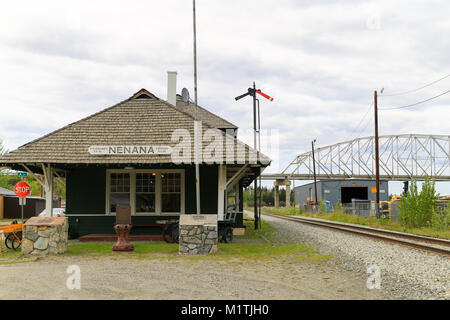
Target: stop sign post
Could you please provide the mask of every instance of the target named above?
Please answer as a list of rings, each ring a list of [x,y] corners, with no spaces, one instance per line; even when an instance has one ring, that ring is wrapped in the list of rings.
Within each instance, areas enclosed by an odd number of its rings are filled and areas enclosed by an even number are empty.
[[[19,204],[21,207],[21,212],[22,224],[23,222],[23,207],[25,204],[25,198],[30,194],[31,190],[30,185],[26,182],[22,181],[20,182],[19,182],[15,185],[14,190],[15,194],[19,197]],[[23,180],[23,176],[22,179]]]

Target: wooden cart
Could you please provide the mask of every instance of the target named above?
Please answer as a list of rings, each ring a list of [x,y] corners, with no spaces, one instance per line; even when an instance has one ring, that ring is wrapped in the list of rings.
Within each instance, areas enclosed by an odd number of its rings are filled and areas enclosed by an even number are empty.
[[[12,224],[4,226],[0,226],[0,230],[4,236],[5,238],[5,244],[7,248],[11,249],[16,250],[20,247],[22,243],[22,239],[23,223],[12,223]]]

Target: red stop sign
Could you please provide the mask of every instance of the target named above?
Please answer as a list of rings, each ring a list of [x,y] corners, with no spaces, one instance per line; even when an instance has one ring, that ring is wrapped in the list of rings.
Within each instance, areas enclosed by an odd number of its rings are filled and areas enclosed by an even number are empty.
[[[24,182],[19,182],[15,185],[14,190],[15,194],[19,197],[25,197],[29,195],[30,193],[30,186],[28,183]]]

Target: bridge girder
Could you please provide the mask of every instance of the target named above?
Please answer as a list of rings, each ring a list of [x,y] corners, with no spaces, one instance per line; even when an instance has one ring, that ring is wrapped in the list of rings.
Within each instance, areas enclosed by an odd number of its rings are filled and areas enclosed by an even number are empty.
[[[409,134],[407,135],[388,135],[379,137],[380,171],[380,179],[394,181],[423,180],[427,177],[433,178],[437,181],[450,181],[450,135],[435,135]],[[373,135],[339,143],[315,149],[316,169],[317,178],[323,180],[335,180],[355,178],[362,179],[375,179],[375,147]],[[312,151],[299,154],[280,174],[268,174],[262,175],[262,179],[269,180],[285,178],[299,180],[313,180],[313,172]]]

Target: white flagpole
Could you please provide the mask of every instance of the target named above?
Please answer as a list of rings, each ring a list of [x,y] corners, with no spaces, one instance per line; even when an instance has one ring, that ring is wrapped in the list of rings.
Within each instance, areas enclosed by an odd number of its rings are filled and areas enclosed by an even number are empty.
[[[195,4],[195,0],[193,0],[193,36],[194,58],[194,84],[195,106],[195,117],[194,132],[195,164],[196,186],[196,213],[200,214],[200,187],[199,164],[199,158],[198,160],[199,152],[199,143],[198,139],[202,129],[201,125],[198,121],[197,106],[198,101],[197,98],[197,61],[196,38],[196,19]]]

